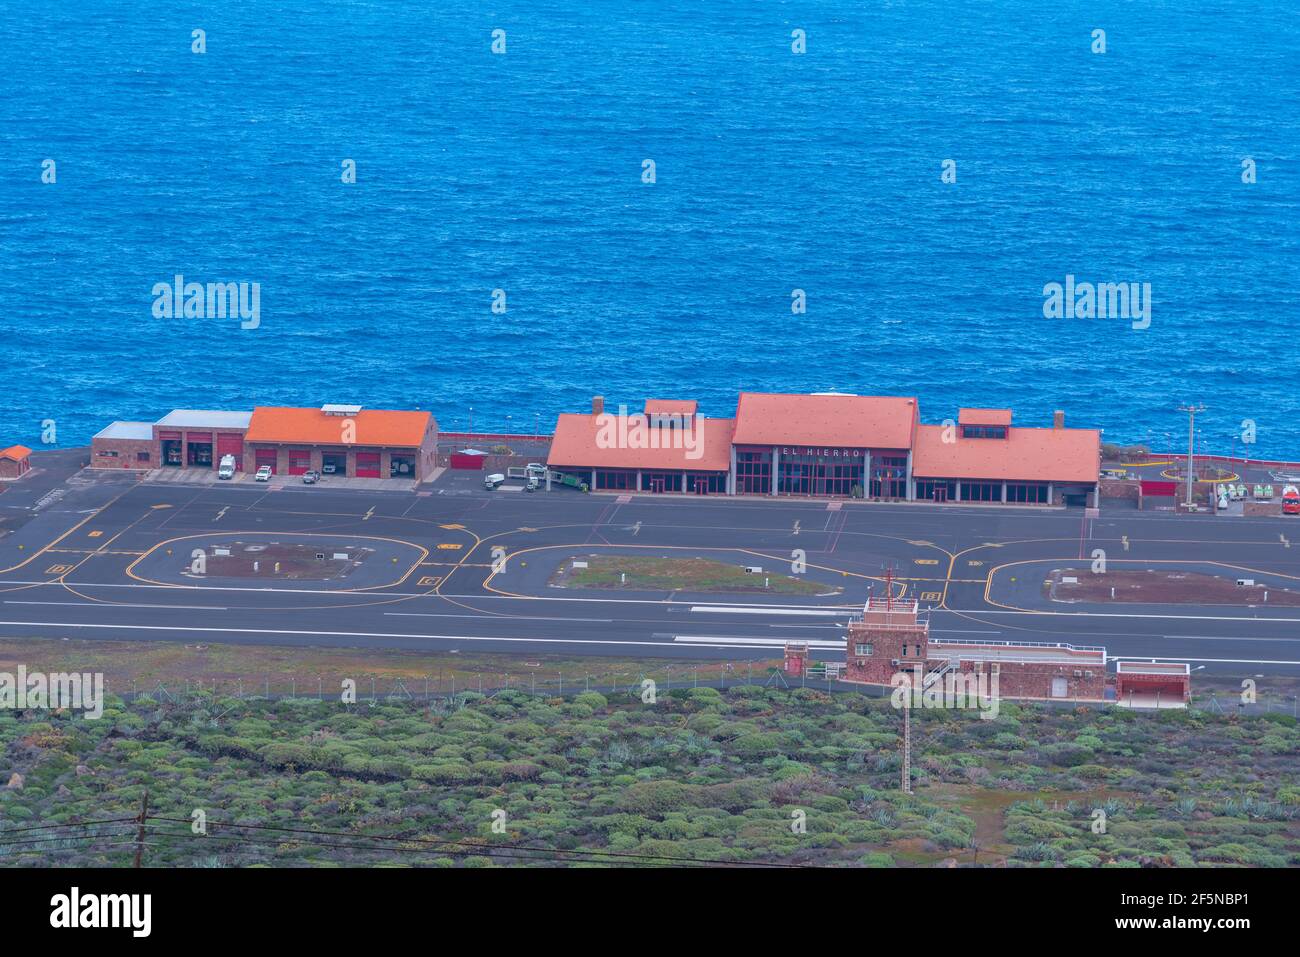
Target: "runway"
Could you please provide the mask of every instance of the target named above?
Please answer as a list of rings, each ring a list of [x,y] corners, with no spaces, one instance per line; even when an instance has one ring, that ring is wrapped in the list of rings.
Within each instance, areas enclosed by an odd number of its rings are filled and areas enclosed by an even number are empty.
[[[484,491],[474,473],[449,473],[417,493],[285,486],[143,484],[123,475],[76,473],[65,483],[51,480],[5,494],[11,529],[0,541],[0,636],[365,647],[744,660],[780,657],[786,641],[807,642],[817,658],[842,658],[844,625],[869,594],[883,595],[886,573],[928,612],[933,637],[1104,645],[1113,658],[1184,660],[1220,676],[1300,675],[1300,608],[1055,602],[1043,593],[1044,574],[1054,569],[1086,568],[1100,559],[1123,568],[1207,568],[1300,588],[1300,547],[1291,548],[1289,519],[1186,516],[1106,508],[1094,519],[1077,510],[750,499],[637,495],[585,495],[568,488],[530,494]],[[551,575],[570,559],[606,552],[716,558],[785,575],[795,568],[833,594],[780,597],[759,592],[701,594],[554,587]],[[298,545],[367,557],[342,581],[290,580],[261,572],[240,578],[191,573],[194,548]]]

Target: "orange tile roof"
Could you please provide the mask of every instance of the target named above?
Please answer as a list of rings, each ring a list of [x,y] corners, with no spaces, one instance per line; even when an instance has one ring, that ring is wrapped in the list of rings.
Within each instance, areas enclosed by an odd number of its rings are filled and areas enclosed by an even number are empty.
[[[698,404],[696,400],[681,400],[647,399],[644,410],[646,414],[662,414],[693,415],[697,413]]]
[[[416,448],[422,444],[432,417],[428,411],[363,410],[352,416],[328,415],[314,408],[255,407],[245,437],[247,442],[298,443],[306,445],[343,445],[343,427],[346,422],[355,422],[354,445]]]
[[[738,404],[734,442],[743,445],[824,445],[859,448],[910,449],[917,406],[915,398],[841,395],[812,395],[741,393]]]
[[[20,461],[30,455],[32,451],[31,449],[21,445],[14,445],[6,449],[0,450],[0,458],[9,459]]]
[[[963,425],[970,424],[975,425],[1010,426],[1012,419],[1012,411],[1008,409],[959,408],[958,424]]]
[[[553,467],[654,469],[728,472],[734,420],[703,418],[693,420],[688,435],[695,449],[687,450],[681,430],[637,428],[637,423],[646,421],[642,415],[629,415],[625,427],[629,445],[639,435],[649,441],[657,435],[662,448],[600,447],[609,443],[600,438],[604,429],[606,439],[613,438],[617,447],[618,421],[615,415],[565,414],[559,416],[547,460]],[[688,453],[700,453],[698,458],[688,457]],[[671,447],[675,441],[684,447]]]
[[[944,478],[1095,483],[1099,480],[1100,457],[1100,432],[1096,430],[1011,427],[1007,439],[987,439],[965,438],[956,432],[955,441],[944,443],[944,426],[922,425],[918,430],[913,462],[913,475],[919,478]]]

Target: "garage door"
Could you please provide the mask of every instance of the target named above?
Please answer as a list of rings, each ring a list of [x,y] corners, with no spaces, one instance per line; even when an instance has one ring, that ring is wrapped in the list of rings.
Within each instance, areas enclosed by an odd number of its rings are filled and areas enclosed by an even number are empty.
[[[380,478],[380,453],[356,452],[356,477]]]
[[[258,449],[255,453],[255,462],[257,469],[265,466],[269,466],[274,474],[277,464],[277,451],[273,449],[269,450]]]
[[[1065,698],[1068,694],[1068,683],[1066,677],[1053,677],[1052,682],[1052,698]]]
[[[216,453],[218,464],[224,455],[233,455],[235,459],[235,467],[237,471],[242,471],[243,448],[243,436],[238,434],[218,434],[216,442]]]
[[[287,466],[288,474],[293,475],[302,475],[310,468],[310,449],[289,449],[287,453]]]

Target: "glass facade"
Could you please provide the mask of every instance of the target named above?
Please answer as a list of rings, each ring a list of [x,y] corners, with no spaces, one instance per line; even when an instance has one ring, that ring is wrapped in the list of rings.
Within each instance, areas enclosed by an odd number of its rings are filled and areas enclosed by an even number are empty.
[[[728,473],[688,473],[686,477],[686,491],[698,494],[726,494]]]
[[[870,496],[877,498],[906,498],[906,472],[907,460],[905,456],[883,456],[871,458],[871,483]]]
[[[989,426],[967,425],[962,427],[963,437],[968,438],[986,438],[1005,439],[1007,436],[1007,426]]]
[[[630,470],[597,470],[595,476],[595,488],[605,490],[636,490],[637,472]]]
[[[922,501],[952,501],[956,499],[956,483],[948,480],[916,480],[916,499]]]
[[[860,491],[863,479],[863,454],[861,450],[841,449],[782,449],[779,458],[778,492],[785,495],[830,496],[850,496],[856,489]]]
[[[995,482],[962,481],[961,486],[961,501],[966,502],[987,501],[1000,502],[1002,495],[1002,485],[1001,481]]]
[[[681,492],[683,488],[683,472],[645,472],[642,476],[642,490],[655,493],[670,492]]]
[[[1044,504],[1048,501],[1047,496],[1048,486],[1044,483],[1007,483],[1007,502],[1028,503],[1037,503]]]
[[[736,494],[769,494],[771,490],[771,473],[772,457],[771,450],[738,450],[736,452]]]

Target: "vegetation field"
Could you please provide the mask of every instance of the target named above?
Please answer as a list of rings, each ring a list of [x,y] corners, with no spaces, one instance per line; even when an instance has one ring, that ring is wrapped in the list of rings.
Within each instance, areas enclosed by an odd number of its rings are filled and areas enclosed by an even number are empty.
[[[578,559],[587,566],[574,568],[571,560],[565,561],[552,580],[552,584],[576,587],[705,592],[753,592],[804,595],[831,594],[840,590],[835,586],[766,569],[761,573],[748,573],[743,566],[697,557],[691,558],[611,555],[591,555]]]
[[[0,865],[128,865],[134,852],[134,816],[148,787],[146,866],[202,866],[379,864],[416,866],[750,864],[849,866],[1280,866],[1300,864],[1300,733],[1291,717],[1003,705],[994,721],[955,711],[914,711],[914,796],[900,791],[899,715],[884,698],[739,684],[728,689],[678,688],[655,694],[545,696],[507,689],[489,697],[473,692],[431,702],[247,699],[205,693],[111,703],[102,720],[38,711],[0,711]]]

